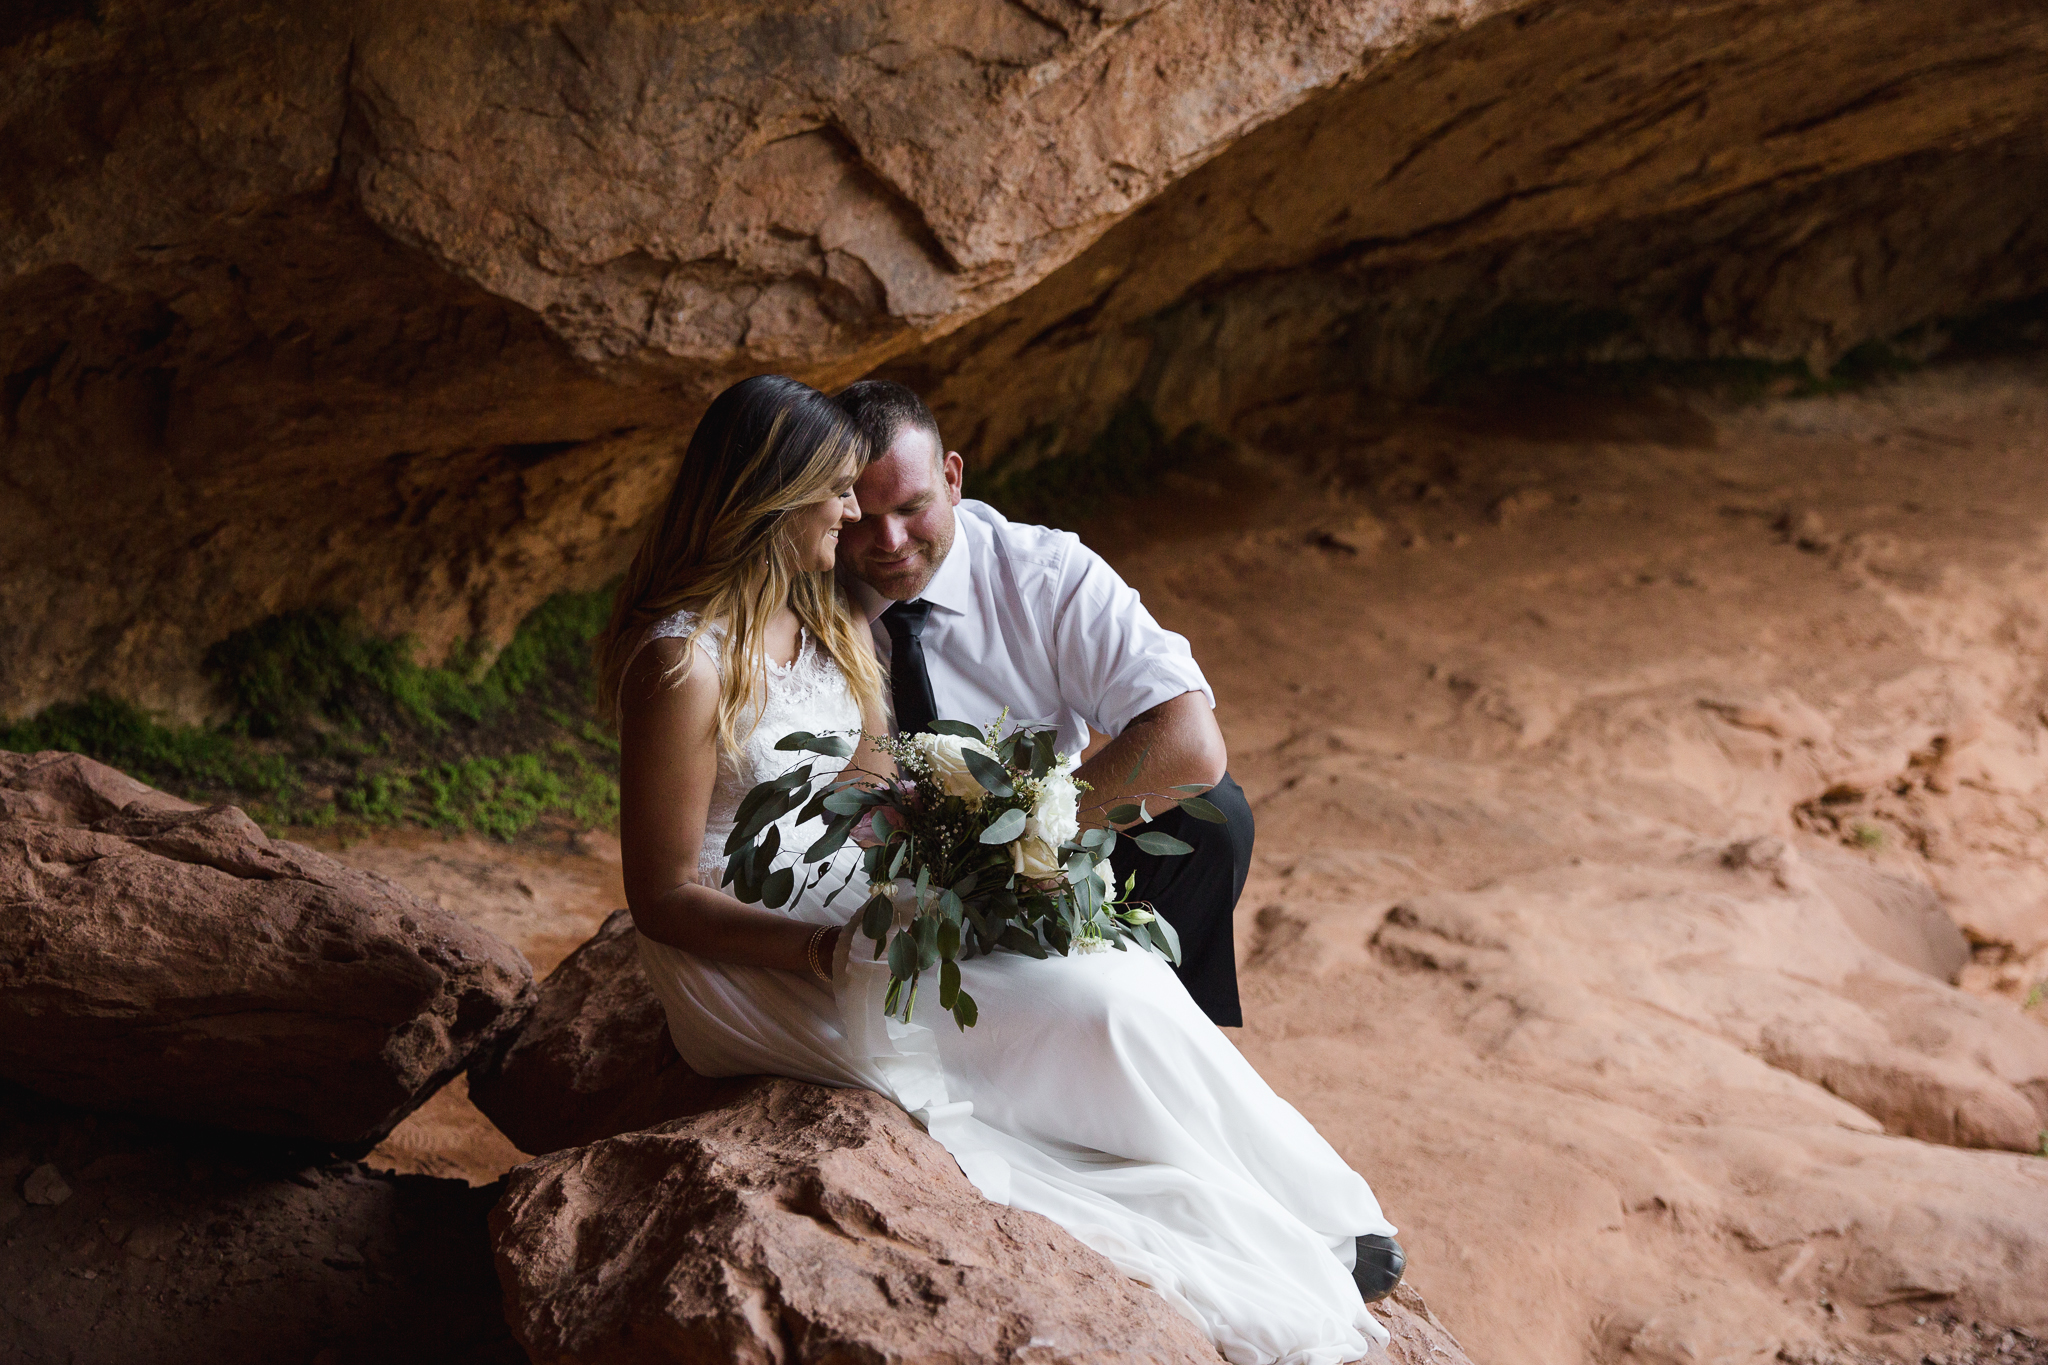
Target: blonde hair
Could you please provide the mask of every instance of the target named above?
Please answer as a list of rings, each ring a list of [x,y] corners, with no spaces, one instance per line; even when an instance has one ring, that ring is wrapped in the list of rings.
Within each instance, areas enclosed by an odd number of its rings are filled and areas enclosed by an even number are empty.
[[[595,645],[602,714],[616,726],[623,674],[650,626],[686,608],[694,614],[681,659],[661,676],[662,687],[676,686],[689,674],[697,635],[713,626],[723,633],[722,647],[712,651],[720,676],[717,734],[722,751],[732,755],[758,720],[766,688],[766,624],[784,602],[840,668],[865,716],[879,712],[885,684],[864,623],[860,623],[832,573],[803,570],[785,527],[792,514],[833,496],[850,461],[858,473],[871,454],[854,420],[817,390],[781,375],[765,375],[742,380],[716,397],[693,433],[664,509],[641,543],[617,593],[610,622]]]

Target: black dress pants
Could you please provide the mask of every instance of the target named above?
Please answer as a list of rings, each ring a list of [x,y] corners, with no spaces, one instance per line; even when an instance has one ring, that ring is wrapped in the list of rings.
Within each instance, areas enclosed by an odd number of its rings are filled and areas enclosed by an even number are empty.
[[[1254,840],[1253,816],[1241,789],[1226,772],[1207,798],[1227,817],[1224,824],[1201,821],[1176,808],[1131,831],[1160,830],[1192,846],[1192,853],[1172,856],[1151,855],[1139,850],[1128,838],[1120,839],[1112,858],[1119,880],[1135,871],[1133,898],[1149,902],[1175,928],[1183,954],[1177,973],[1192,997],[1216,1025],[1242,1027],[1234,950],[1233,913],[1247,877]]]

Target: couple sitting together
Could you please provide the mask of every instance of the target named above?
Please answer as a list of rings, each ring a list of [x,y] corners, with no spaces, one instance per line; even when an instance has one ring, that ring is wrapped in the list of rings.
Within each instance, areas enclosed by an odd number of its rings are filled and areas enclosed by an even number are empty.
[[[619,724],[625,882],[645,967],[684,1060],[705,1076],[768,1073],[884,1093],[918,1118],[988,1198],[1047,1216],[1197,1322],[1231,1362],[1336,1365],[1387,1339],[1364,1304],[1393,1291],[1402,1253],[1369,1187],[1213,1026],[1240,1024],[1231,922],[1252,849],[1251,811],[1229,776],[1210,691],[1183,638],[1160,627],[1119,575],[1071,534],[1018,524],[961,495],[963,467],[920,398],[899,384],[864,380],[833,399],[783,376],[758,376],[722,392],[694,431],[670,497],[632,563],[600,650],[603,695]],[[798,757],[774,746],[791,733],[913,733],[942,718],[984,725],[1006,710],[1013,719],[1057,727],[1061,752],[1080,753],[1092,728],[1113,738],[1077,772],[1097,813],[1130,794],[1210,782],[1223,825],[1167,810],[1152,821],[1194,848],[1180,857],[1119,853],[1141,899],[1176,927],[1184,953],[1179,972],[1150,951],[1101,952],[1040,959],[1005,950],[959,963],[980,1022],[962,1030],[928,993],[906,1024],[849,1017],[874,1007],[848,988],[851,906],[831,904],[824,890],[859,874],[858,847],[833,854],[837,872],[774,911],[722,892],[723,849],[742,797]],[[779,847],[805,849],[824,827],[790,814]],[[876,773],[891,771],[869,737],[849,761]]]

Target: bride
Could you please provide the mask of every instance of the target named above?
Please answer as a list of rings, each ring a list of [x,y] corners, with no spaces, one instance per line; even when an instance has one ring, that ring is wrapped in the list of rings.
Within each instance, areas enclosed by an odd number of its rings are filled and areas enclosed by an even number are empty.
[[[761,375],[731,386],[714,401],[692,436],[671,496],[630,566],[600,648],[602,698],[614,708],[621,741],[621,835],[627,891],[645,965],[683,1059],[702,1075],[771,1073],[887,1094],[920,1120],[988,1198],[1047,1216],[1190,1317],[1236,1365],[1330,1365],[1360,1357],[1388,1335],[1363,1306],[1398,1281],[1400,1251],[1370,1189],[1210,1024],[1163,961],[1145,951],[1105,952],[1041,960],[1006,952],[962,962],[963,985],[980,1005],[979,1025],[959,1031],[929,992],[908,1025],[883,1019],[875,986],[887,967],[855,952],[845,922],[866,895],[828,896],[857,871],[859,850],[843,848],[831,873],[780,911],[744,904],[719,890],[724,842],[744,793],[804,756],[774,751],[776,741],[796,730],[884,733],[884,681],[869,640],[832,576],[840,528],[861,516],[852,487],[869,454],[850,418],[821,393],[788,378]],[[785,816],[779,846],[802,850],[819,835]],[[850,762],[875,772],[889,761],[865,741]]]

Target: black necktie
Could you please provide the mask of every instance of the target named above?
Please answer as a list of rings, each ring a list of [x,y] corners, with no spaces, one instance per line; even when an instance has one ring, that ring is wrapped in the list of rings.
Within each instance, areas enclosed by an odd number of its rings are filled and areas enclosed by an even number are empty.
[[[882,614],[881,620],[892,642],[891,679],[897,733],[908,734],[927,731],[936,716],[936,704],[921,642],[921,638],[932,604],[922,600],[895,603]]]

